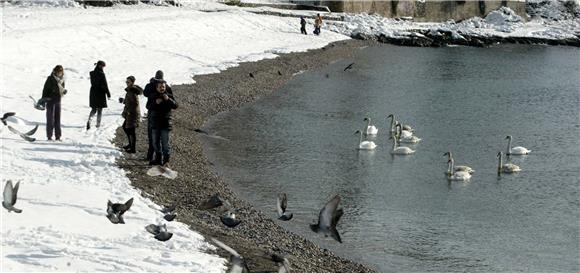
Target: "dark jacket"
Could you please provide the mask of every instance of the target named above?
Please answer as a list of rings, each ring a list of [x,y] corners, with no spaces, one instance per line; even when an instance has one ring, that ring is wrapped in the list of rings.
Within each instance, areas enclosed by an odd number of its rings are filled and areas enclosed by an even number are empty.
[[[172,125],[171,122],[172,119],[171,114],[172,110],[178,108],[178,105],[174,98],[173,94],[167,94],[169,98],[168,100],[162,100],[159,104],[155,103],[157,98],[162,98],[163,95],[157,92],[154,94],[150,95],[149,100],[151,100],[151,105],[149,106],[149,110],[148,114],[152,129],[164,129],[171,130]]]
[[[140,120],[140,113],[139,100],[138,96],[142,94],[143,90],[142,88],[136,85],[131,86],[125,89],[126,93],[123,103],[125,104],[124,109],[122,113],[122,117],[125,118],[125,128],[133,128],[138,127]]]
[[[47,78],[44,85],[43,90],[42,98],[46,99],[50,99],[61,98],[63,94],[60,92],[57,81],[53,75],[51,75],[47,77]],[[63,88],[64,86],[64,81],[63,83]]]
[[[304,18],[301,18],[300,24],[302,25],[300,26],[304,28],[305,27],[307,22],[306,21]]]
[[[155,78],[151,78],[149,83],[148,84],[147,83],[143,92],[143,95],[148,98],[146,104],[146,109],[150,109],[150,107],[154,100],[151,99],[151,96],[156,95],[157,93],[156,87],[157,81]],[[166,93],[169,94],[173,95],[171,87],[167,84],[166,85]]]
[[[107,97],[111,96],[109,91],[108,86],[104,72],[99,67],[95,67],[95,70],[91,71],[90,74],[91,85],[90,92],[90,108],[107,108]]]

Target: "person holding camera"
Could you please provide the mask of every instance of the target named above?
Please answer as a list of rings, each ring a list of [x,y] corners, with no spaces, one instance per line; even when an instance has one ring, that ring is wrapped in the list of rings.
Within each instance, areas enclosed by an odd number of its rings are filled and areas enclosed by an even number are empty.
[[[135,131],[139,124],[140,120],[140,109],[139,100],[138,96],[143,93],[143,89],[139,86],[134,84],[135,82],[135,76],[128,76],[126,79],[126,83],[127,87],[125,89],[126,93],[125,98],[119,98],[119,102],[124,104],[124,109],[121,116],[125,119],[123,123],[122,127],[124,131],[127,136],[128,141],[128,145],[123,147],[127,153],[136,153],[136,135]]]
[[[47,140],[52,141],[53,132],[57,141],[61,141],[61,124],[60,120],[61,116],[61,98],[68,92],[65,88],[64,75],[64,70],[62,65],[56,65],[53,69],[51,75],[47,77],[43,89],[42,97],[38,102],[42,104],[46,104],[45,108],[46,112],[46,117],[47,121],[46,124]]]
[[[171,121],[171,114],[172,110],[177,109],[178,105],[173,95],[168,93],[166,89],[167,87],[165,80],[156,80],[156,92],[149,97],[151,103],[148,108],[149,109],[148,116],[152,131],[151,133],[155,155],[154,159],[148,164],[153,165],[166,165],[170,159],[169,135],[172,126]]]

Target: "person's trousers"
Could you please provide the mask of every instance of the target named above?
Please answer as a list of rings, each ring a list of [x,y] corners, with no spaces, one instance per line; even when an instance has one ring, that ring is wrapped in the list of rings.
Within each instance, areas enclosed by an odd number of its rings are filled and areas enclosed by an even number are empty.
[[[60,98],[57,99],[53,98],[47,102],[46,107],[46,116],[47,122],[46,126],[47,138],[50,139],[52,138],[54,132],[56,139],[60,139],[61,135],[61,124],[60,120],[61,116],[61,102]]]
[[[306,27],[304,26],[302,26],[301,29],[301,33],[307,35]]]
[[[104,108],[92,108],[90,113],[88,122],[89,124],[92,122],[92,118],[93,118],[96,113],[97,115],[97,122],[96,127],[100,127],[102,114],[102,109]]]
[[[136,128],[135,127],[131,128],[126,128],[126,122],[125,120],[122,127],[124,131],[127,136],[129,149],[127,149],[131,152],[135,152],[136,150],[136,131],[135,133]]]
[[[169,138],[169,130],[167,129],[152,129],[152,134],[154,150],[156,154],[156,157],[163,155],[163,157],[166,157],[170,155]]]
[[[147,129],[148,141],[148,145],[147,160],[152,160],[153,158],[154,152],[155,152],[153,139],[152,132],[152,125],[153,121],[152,120],[149,116],[149,113],[148,116],[148,122]]]
[[[314,34],[319,35],[321,31],[320,27],[315,27]]]

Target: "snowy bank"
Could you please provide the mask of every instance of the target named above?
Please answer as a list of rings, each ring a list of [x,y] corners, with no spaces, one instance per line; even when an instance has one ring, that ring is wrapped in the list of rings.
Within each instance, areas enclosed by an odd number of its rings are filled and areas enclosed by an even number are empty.
[[[36,142],[28,143],[4,128],[0,128],[2,185],[9,179],[20,182],[19,200],[15,206],[24,212],[16,214],[2,210],[2,250],[1,271],[170,271],[223,272],[226,268],[226,260],[206,252],[213,247],[199,234],[178,222],[167,222],[168,230],[175,235],[167,242],[156,241],[144,228],[147,224],[164,223],[158,205],[143,197],[131,184],[125,173],[114,164],[121,154],[111,142],[121,122],[122,105],[117,102],[118,97],[124,96],[124,79],[133,74],[142,87],[158,68],[163,70],[170,84],[192,83],[192,75],[217,72],[244,62],[276,57],[278,53],[301,51],[321,47],[333,41],[348,39],[345,35],[327,32],[321,37],[299,35],[296,19],[257,15],[229,8],[222,12],[203,12],[199,10],[217,10],[221,4],[199,2],[180,8],[142,5],[107,8],[60,8],[37,6],[27,7],[7,5],[2,7],[1,94],[0,113],[15,111],[18,117],[9,119],[10,125],[25,132],[35,124],[40,124]],[[66,94],[62,102],[63,142],[46,142],[44,112],[34,109],[28,96],[40,97],[44,81],[56,63],[65,66]],[[105,70],[112,95],[105,110],[101,128],[85,131],[84,126],[90,110],[88,106],[89,73],[97,59],[107,62]],[[107,200],[123,202],[132,197],[136,199],[125,217],[126,225],[114,225],[105,217]]]

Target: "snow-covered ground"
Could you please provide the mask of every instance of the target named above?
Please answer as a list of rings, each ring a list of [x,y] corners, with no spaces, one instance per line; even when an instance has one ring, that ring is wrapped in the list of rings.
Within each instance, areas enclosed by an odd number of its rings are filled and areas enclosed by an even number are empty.
[[[40,123],[36,142],[29,143],[12,134],[3,125],[0,129],[0,168],[2,189],[6,180],[20,181],[19,199],[15,206],[24,211],[20,214],[1,212],[1,272],[18,271],[163,271],[224,272],[227,261],[207,252],[213,248],[202,236],[179,222],[167,222],[169,231],[175,234],[168,242],[158,242],[143,228],[148,224],[164,222],[158,206],[140,195],[139,191],[132,187],[125,173],[114,164],[122,154],[110,143],[122,121],[120,115],[123,106],[116,100],[124,95],[124,81],[127,76],[134,75],[142,88],[158,69],[164,70],[166,79],[170,84],[192,83],[192,74],[214,73],[242,62],[276,57],[276,54],[322,47],[330,42],[349,38],[340,34],[328,32],[319,37],[300,35],[297,18],[284,18],[254,14],[209,2],[189,3],[182,8],[141,5],[101,8],[22,6],[7,5],[1,8],[2,14],[0,113],[15,111],[18,117],[9,119],[10,124],[23,132]],[[34,109],[28,96],[40,97],[45,79],[56,64],[64,65],[67,93],[62,101],[63,142],[48,142],[45,133],[45,112]],[[107,62],[105,70],[112,95],[104,112],[102,128],[86,131],[84,127],[88,116],[89,73],[97,59]],[[107,200],[123,203],[131,197],[135,198],[132,208],[125,215],[126,225],[114,225],[105,217]],[[200,12],[218,9],[224,12]]]

